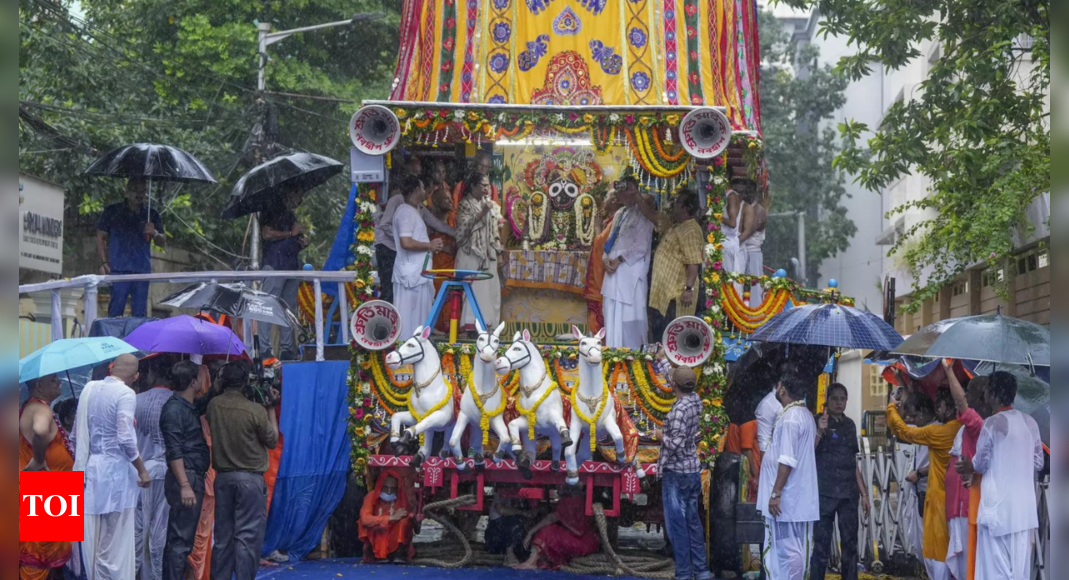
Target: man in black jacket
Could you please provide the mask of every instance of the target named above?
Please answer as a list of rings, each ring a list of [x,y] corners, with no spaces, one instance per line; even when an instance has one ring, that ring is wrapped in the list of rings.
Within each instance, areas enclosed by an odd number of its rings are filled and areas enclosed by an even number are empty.
[[[858,576],[859,499],[867,518],[869,509],[867,494],[857,462],[857,457],[859,450],[856,424],[844,414],[848,398],[847,388],[838,382],[828,386],[825,412],[817,417],[816,457],[821,518],[814,532],[814,547],[811,580],[824,580],[833,536],[833,528],[837,515],[842,552],[840,569],[843,580],[857,580]]]
[[[195,400],[201,385],[198,365],[190,361],[181,361],[171,368],[173,396],[163,406],[160,416],[160,429],[164,439],[168,468],[164,486],[165,496],[170,507],[166,542],[163,559],[163,580],[182,580],[185,576],[188,557],[192,550],[205,492],[205,477],[210,465],[210,450],[205,439],[200,418],[205,412],[212,393]]]

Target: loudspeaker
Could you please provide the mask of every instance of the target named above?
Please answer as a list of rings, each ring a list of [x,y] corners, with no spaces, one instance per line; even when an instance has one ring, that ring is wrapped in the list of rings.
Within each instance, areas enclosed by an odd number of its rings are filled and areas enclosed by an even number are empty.
[[[350,335],[359,347],[373,351],[384,350],[393,346],[398,340],[400,333],[400,315],[396,308],[388,302],[377,300],[364,303],[352,313],[352,318],[350,322]]]
[[[680,141],[685,150],[693,157],[704,159],[713,158],[720,154],[728,147],[732,133],[731,125],[725,114],[717,109],[705,107],[693,110],[684,117],[679,127]]]
[[[387,108],[379,105],[369,105],[363,107],[356,112],[351,119],[349,129],[351,140],[358,151],[369,155],[383,155],[397,146],[401,136],[401,127],[395,114]]]
[[[667,356],[672,363],[678,366],[696,367],[702,364],[713,353],[714,337],[713,329],[701,319],[693,316],[685,316],[673,320],[665,330],[662,340]]]

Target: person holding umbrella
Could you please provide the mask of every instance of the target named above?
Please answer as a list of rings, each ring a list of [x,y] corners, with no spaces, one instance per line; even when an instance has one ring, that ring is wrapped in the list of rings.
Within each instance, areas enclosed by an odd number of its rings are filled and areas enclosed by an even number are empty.
[[[159,212],[145,207],[147,186],[145,179],[132,178],[127,181],[124,201],[106,206],[97,223],[96,248],[101,262],[100,271],[102,275],[144,274],[151,273],[151,242],[163,247],[166,240],[164,225]],[[112,285],[108,313],[109,318],[123,316],[129,297],[131,304],[131,316],[144,318],[146,313],[149,282],[118,282]]]
[[[57,375],[53,374],[26,381],[29,388],[29,398],[19,411],[19,439],[18,446],[20,471],[71,471],[74,461],[67,431],[57,422],[50,405],[61,394],[61,384]],[[66,563],[71,556],[72,546],[70,542],[50,541],[20,542],[19,557],[19,577],[28,580],[44,580]]]
[[[299,255],[309,244],[309,240],[304,234],[304,226],[298,221],[295,211],[304,200],[305,192],[299,185],[287,185],[277,205],[261,213],[263,248],[263,270],[295,271],[300,269]],[[263,292],[282,299],[289,308],[296,307],[300,281],[295,279],[281,278],[265,278],[262,287]],[[282,361],[296,359],[297,345],[292,326],[279,325],[279,349]],[[264,359],[271,358],[271,331],[275,324],[260,322],[259,327],[259,340],[264,352]]]

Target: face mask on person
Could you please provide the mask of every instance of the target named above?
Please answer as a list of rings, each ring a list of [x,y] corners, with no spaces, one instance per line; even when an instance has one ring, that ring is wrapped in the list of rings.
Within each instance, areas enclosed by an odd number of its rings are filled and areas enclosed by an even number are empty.
[[[380,492],[380,499],[385,502],[390,503],[396,501],[397,497],[396,493],[392,493]]]

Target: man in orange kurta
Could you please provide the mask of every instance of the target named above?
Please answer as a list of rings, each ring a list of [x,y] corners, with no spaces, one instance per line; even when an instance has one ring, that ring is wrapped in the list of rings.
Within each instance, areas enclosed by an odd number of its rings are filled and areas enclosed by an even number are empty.
[[[20,409],[19,418],[20,435],[18,445],[20,470],[71,471],[74,461],[67,434],[54,417],[50,405],[60,394],[61,383],[56,375],[52,375],[28,382],[30,397]],[[48,541],[29,542],[20,542],[19,557],[19,572],[21,580],[44,580],[67,563],[71,555],[72,542]]]
[[[359,528],[359,536],[364,546],[363,562],[408,560],[414,553],[412,542],[413,533],[412,522],[414,515],[411,511],[413,503],[410,493],[412,488],[407,483],[407,479],[401,470],[389,469],[380,474],[373,491],[366,496],[360,515]]]
[[[439,219],[448,224],[452,228],[456,228],[456,214],[448,185],[444,183],[433,186],[434,190],[429,197],[430,211]],[[433,231],[429,236],[431,240],[442,239],[444,251],[432,253],[432,268],[436,270],[451,270],[455,268],[456,243],[454,237],[442,232]],[[448,304],[442,310],[434,328],[441,332],[448,332],[450,316]],[[434,280],[434,287],[436,296],[442,284],[442,280]],[[459,320],[460,312],[456,314]]]
[[[929,450],[930,464],[929,479],[923,519],[923,554],[928,575],[933,580],[944,580],[950,578],[950,572],[945,562],[949,545],[949,530],[945,513],[946,501],[946,473],[950,458],[949,454],[961,425],[956,419],[956,409],[949,389],[942,387],[936,397],[936,413],[938,422],[922,427],[908,427],[899,414],[896,402],[891,402],[886,409],[888,427],[897,438],[904,442],[927,446]]]

